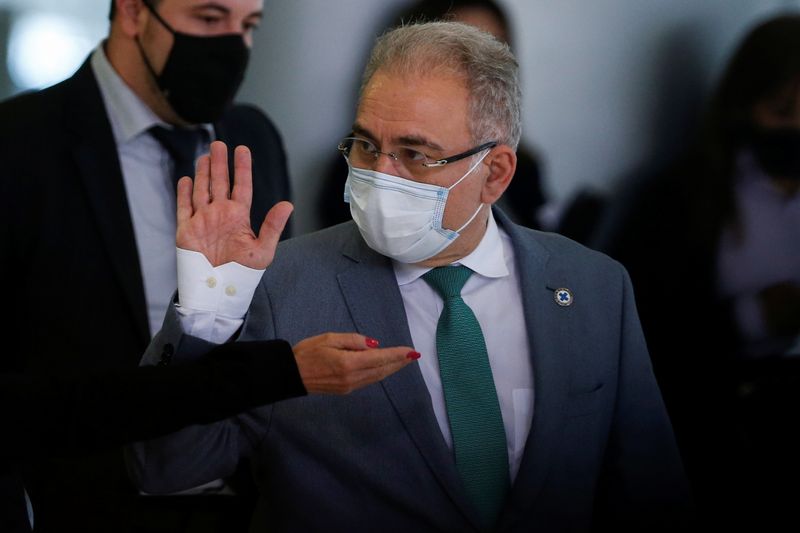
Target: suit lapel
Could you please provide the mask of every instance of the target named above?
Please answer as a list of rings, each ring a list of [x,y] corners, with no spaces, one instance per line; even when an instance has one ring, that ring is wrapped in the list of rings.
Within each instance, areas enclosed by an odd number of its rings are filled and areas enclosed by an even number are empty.
[[[352,260],[352,265],[338,275],[339,285],[356,328],[362,334],[378,338],[383,346],[412,345],[412,341],[402,299],[390,261],[368,248],[361,238],[349,239],[352,244],[343,254]],[[468,519],[478,526],[479,520],[466,495],[452,455],[443,438],[434,414],[429,394],[418,365],[412,364],[382,381],[381,385],[406,429],[432,472],[456,505]]]
[[[532,426],[526,443],[524,455],[504,513],[501,519],[501,529],[508,527],[530,507],[541,490],[547,475],[553,453],[559,444],[564,418],[563,412],[569,389],[570,371],[566,359],[565,347],[569,346],[574,335],[570,323],[563,315],[570,309],[556,304],[554,300],[554,290],[563,287],[569,287],[569,279],[546,249],[536,241],[522,234],[525,230],[514,225],[500,211],[494,210],[495,216],[512,239],[519,274],[534,377],[534,390],[535,400]]]
[[[150,335],[146,311],[146,303],[137,248],[116,145],[100,92],[88,59],[70,81],[70,90],[67,97],[66,122],[74,140],[73,155],[91,207],[105,248],[108,254],[112,269],[124,292],[127,306],[145,345],[149,341]]]

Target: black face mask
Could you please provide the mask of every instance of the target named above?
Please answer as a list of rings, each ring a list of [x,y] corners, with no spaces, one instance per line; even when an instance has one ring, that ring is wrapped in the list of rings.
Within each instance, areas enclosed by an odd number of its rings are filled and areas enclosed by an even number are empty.
[[[137,39],[140,51],[148,68],[174,111],[184,120],[193,124],[214,122],[219,119],[225,109],[231,102],[243,79],[249,56],[249,49],[240,34],[230,34],[215,36],[196,36],[175,31],[156,11],[147,0],[144,4],[154,16],[174,37],[174,42],[161,74],[156,74],[141,45]]]
[[[751,146],[759,164],[765,172],[774,178],[786,178],[800,181],[800,128],[773,128],[767,129],[763,128],[752,131]]]

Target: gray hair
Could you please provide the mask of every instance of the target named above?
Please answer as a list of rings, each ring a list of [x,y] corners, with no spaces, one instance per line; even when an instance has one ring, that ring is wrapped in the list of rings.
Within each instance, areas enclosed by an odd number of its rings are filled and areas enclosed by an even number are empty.
[[[497,141],[516,149],[521,135],[520,103],[521,97],[517,62],[507,45],[498,41],[488,33],[468,25],[455,22],[430,22],[402,26],[391,30],[379,37],[372,51],[362,79],[359,98],[376,72],[380,70],[418,75],[448,73],[464,78],[470,96],[468,124],[475,144],[491,141]]]

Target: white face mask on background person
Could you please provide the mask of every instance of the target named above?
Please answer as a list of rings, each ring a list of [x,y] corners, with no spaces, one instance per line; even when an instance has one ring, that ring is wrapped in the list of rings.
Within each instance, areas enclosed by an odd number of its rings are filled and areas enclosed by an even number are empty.
[[[471,217],[457,230],[446,229],[441,225],[449,192],[474,171],[487,155],[488,150],[465,174],[449,187],[445,187],[417,182],[372,170],[356,168],[349,164],[349,173],[345,186],[344,201],[349,203],[352,217],[369,247],[381,254],[403,263],[417,263],[435,256],[460,236],[460,232],[474,220],[484,204],[480,204]]]

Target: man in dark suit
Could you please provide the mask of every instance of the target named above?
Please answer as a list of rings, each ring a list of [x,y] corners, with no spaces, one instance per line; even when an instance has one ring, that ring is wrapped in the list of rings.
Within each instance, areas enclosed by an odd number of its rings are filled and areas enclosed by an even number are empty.
[[[231,472],[243,458],[252,458],[260,494],[252,531],[415,531],[683,531],[687,529],[688,489],[669,420],[652,372],[627,273],[617,262],[562,237],[520,227],[493,206],[506,190],[515,170],[520,130],[520,94],[516,60],[506,46],[474,27],[448,22],[403,26],[380,37],[366,69],[351,137],[338,145],[350,164],[347,188],[353,221],[281,243],[274,262],[258,282],[250,307],[233,323],[197,328],[191,307],[205,313],[219,306],[203,297],[203,265],[238,262],[241,275],[261,265],[254,241],[237,238],[246,222],[241,205],[247,194],[222,197],[228,186],[224,145],[212,144],[210,165],[203,158],[192,189],[186,178],[179,189],[180,309],[172,307],[142,362],[157,362],[166,345],[178,345],[175,358],[192,359],[230,335],[243,340],[279,336],[294,340],[320,330],[355,329],[394,344],[412,344],[422,358],[380,382],[343,397],[295,398],[221,422],[191,429],[131,447],[131,469],[146,491],[171,491]],[[240,176],[247,182],[246,150],[235,151]],[[224,251],[208,243],[228,242]]]
[[[176,283],[174,243],[175,221],[174,175],[192,173],[192,161],[215,138],[251,147],[254,157],[254,195],[251,212],[254,227],[259,227],[269,207],[290,195],[282,141],[272,123],[256,108],[230,104],[248,59],[253,30],[261,18],[262,0],[114,0],[109,35],[73,77],[45,91],[20,96],[0,104],[0,217],[1,276],[10,284],[5,296],[11,318],[2,322],[2,336],[7,342],[0,370],[57,374],[78,369],[114,369],[135,366],[159,325]],[[119,450],[79,462],[43,462],[29,472],[26,486],[38,509],[37,526],[40,530],[123,531],[142,516],[141,499],[127,479]],[[99,296],[119,312],[112,314],[90,301]],[[163,526],[177,531],[184,517],[174,516]]]

